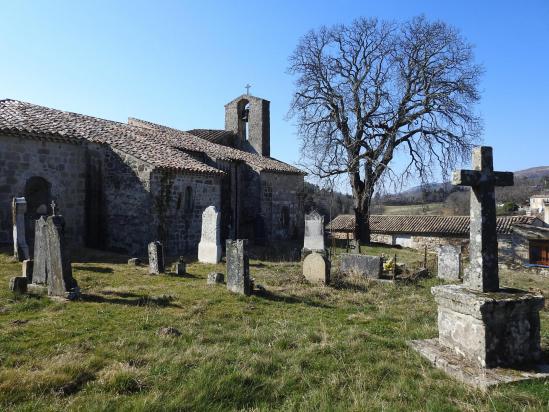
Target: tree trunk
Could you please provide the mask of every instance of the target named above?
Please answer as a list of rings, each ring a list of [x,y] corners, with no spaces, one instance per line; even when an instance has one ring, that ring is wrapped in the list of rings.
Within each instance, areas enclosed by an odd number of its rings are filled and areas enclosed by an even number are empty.
[[[370,244],[370,237],[369,210],[369,202],[365,201],[355,200],[355,206],[354,208],[355,216],[354,237],[356,245],[366,245]]]

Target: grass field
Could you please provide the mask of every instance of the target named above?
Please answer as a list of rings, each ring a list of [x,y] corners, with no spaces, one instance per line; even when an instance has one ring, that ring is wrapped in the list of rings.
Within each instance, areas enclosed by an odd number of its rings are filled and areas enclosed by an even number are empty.
[[[404,205],[395,206],[391,206],[387,205],[383,206],[383,214],[388,215],[441,215],[444,204],[442,203],[428,203],[426,204]]]
[[[225,271],[223,266],[189,264],[186,278],[169,275],[149,276],[145,267],[128,267],[123,256],[86,251],[73,263],[74,274],[83,292],[82,300],[73,302],[53,301],[45,297],[26,296],[16,299],[7,289],[8,278],[19,273],[21,267],[5,253],[0,254],[0,371],[0,410],[40,411],[45,410],[135,411],[208,410],[258,410],[447,411],[494,411],[549,410],[549,383],[541,381],[508,385],[483,393],[458,383],[432,367],[406,345],[406,340],[436,337],[436,307],[428,289],[438,281],[430,278],[414,285],[379,284],[339,278],[331,287],[308,285],[301,276],[299,263],[250,262],[252,275],[267,290],[259,295],[244,297],[229,293],[223,286],[207,286],[205,279],[210,270]],[[504,284],[549,291],[549,280],[532,274],[503,272]],[[542,346],[549,348],[549,312],[542,311]],[[421,260],[421,255],[409,250],[399,250],[399,259],[410,263]],[[160,327],[177,327],[182,336],[168,337],[156,335]],[[389,256],[395,251],[385,248]]]

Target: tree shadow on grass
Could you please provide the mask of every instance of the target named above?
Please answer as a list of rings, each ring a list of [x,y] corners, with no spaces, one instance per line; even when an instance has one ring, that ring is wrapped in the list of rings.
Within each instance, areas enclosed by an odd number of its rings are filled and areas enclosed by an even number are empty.
[[[304,297],[300,297],[293,295],[288,296],[288,295],[277,294],[272,292],[265,289],[262,289],[254,291],[253,295],[264,299],[276,302],[281,302],[291,304],[304,304],[309,306],[327,309],[333,309],[333,306],[327,305],[323,303],[310,299]]]
[[[113,269],[95,266],[79,265],[73,267],[78,270],[93,272],[98,273],[114,273]]]
[[[110,292],[105,291],[101,295],[97,294],[83,293],[79,299],[84,302],[101,303],[116,304],[130,306],[141,306],[172,307],[181,308],[180,305],[172,303],[173,297],[169,296],[158,296],[138,295],[128,292]]]
[[[186,273],[183,275],[179,275],[176,273],[172,271],[168,271],[163,274],[163,275],[171,277],[180,278],[197,279],[200,277],[190,273]]]

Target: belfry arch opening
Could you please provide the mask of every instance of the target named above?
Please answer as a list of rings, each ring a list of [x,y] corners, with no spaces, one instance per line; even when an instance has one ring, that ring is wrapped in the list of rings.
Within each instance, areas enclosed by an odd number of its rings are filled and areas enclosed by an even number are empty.
[[[248,141],[249,135],[248,124],[250,109],[250,104],[247,99],[243,99],[239,101],[237,110],[238,110],[239,129],[239,133],[243,141]]]

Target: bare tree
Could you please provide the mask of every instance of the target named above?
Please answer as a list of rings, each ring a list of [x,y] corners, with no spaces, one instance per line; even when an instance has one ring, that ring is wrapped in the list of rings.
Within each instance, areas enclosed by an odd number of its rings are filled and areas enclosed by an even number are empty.
[[[365,243],[370,241],[369,210],[375,186],[383,177],[396,175],[389,165],[396,155],[407,157],[406,164],[399,173],[398,178],[414,176],[427,177],[436,163],[445,172],[468,155],[481,130],[480,120],[474,113],[474,105],[479,100],[478,83],[482,70],[473,60],[472,48],[455,29],[442,22],[429,22],[422,16],[402,24],[361,18],[348,25],[340,25],[311,31],[302,38],[290,58],[289,73],[296,76],[296,89],[289,114],[296,119],[301,142],[302,163],[311,174],[319,178],[347,175],[352,189],[356,219],[355,239]]]

